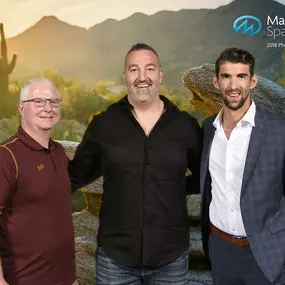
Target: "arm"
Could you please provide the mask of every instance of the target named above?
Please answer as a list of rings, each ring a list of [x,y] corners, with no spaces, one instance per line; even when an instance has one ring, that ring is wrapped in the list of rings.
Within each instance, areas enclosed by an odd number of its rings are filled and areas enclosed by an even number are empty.
[[[91,122],[87,128],[82,141],[78,146],[76,150],[74,158],[69,162],[68,168],[69,176],[71,181],[72,191],[73,192],[82,187],[92,182],[102,175],[101,168],[101,147],[98,142],[98,123],[100,119],[100,115],[96,115]]]
[[[283,196],[285,196],[285,156],[284,154],[283,168]]]
[[[187,194],[200,194],[200,171],[201,159],[203,143],[203,131],[199,125],[196,119],[190,117],[190,128],[186,131],[190,133],[189,138],[188,147],[187,160],[188,168],[191,172],[191,175],[186,176],[186,190]]]
[[[4,211],[5,205],[10,196],[14,190],[16,186],[17,174],[17,168],[16,163],[8,149],[3,146],[0,146],[0,215]],[[0,257],[0,285],[8,285],[8,284],[4,279],[1,256]]]

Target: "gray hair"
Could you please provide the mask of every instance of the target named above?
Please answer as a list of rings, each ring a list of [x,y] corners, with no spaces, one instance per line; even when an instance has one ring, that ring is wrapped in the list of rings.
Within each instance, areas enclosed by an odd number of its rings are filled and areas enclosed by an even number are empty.
[[[59,92],[55,84],[50,80],[46,78],[40,77],[41,78],[36,78],[29,80],[25,83],[21,89],[20,94],[20,101],[24,101],[28,99],[29,89],[33,83],[38,82],[49,83],[54,86],[58,95],[60,96]]]

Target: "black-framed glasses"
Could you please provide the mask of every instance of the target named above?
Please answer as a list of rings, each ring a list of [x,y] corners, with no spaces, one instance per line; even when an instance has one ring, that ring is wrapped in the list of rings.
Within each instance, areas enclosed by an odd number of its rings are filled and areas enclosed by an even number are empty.
[[[46,98],[32,98],[34,99],[25,100],[20,102],[26,103],[24,102],[33,102],[35,106],[40,107],[44,107],[47,103],[49,101],[51,106],[54,107],[59,107],[62,102],[62,100],[58,98],[44,99]]]

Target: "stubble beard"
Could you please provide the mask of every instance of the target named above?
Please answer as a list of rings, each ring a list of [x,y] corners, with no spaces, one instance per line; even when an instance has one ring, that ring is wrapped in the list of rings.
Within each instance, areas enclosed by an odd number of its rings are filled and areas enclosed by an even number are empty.
[[[226,107],[231,110],[234,111],[236,111],[243,107],[245,103],[249,96],[249,92],[246,92],[248,93],[244,96],[243,97],[241,93],[241,97],[239,101],[235,102],[233,102],[229,101],[227,97],[228,96],[227,93],[224,100],[223,100]]]
[[[132,98],[134,98],[137,102],[142,103],[146,103],[152,100],[156,95],[157,92],[158,94],[158,89],[153,86],[152,86],[145,88],[138,88],[133,86],[131,90],[129,90],[129,92]]]

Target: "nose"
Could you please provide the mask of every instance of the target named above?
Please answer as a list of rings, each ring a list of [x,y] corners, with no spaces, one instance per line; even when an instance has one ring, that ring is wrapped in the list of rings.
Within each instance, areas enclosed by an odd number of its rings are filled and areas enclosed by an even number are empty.
[[[146,77],[145,72],[145,70],[140,70],[138,75],[138,79],[141,81],[145,81]]]
[[[49,101],[47,101],[46,105],[44,107],[45,110],[49,112],[52,110],[51,102]]]
[[[230,81],[230,88],[233,89],[233,90],[237,88],[238,84],[237,80],[236,79],[232,77]]]

